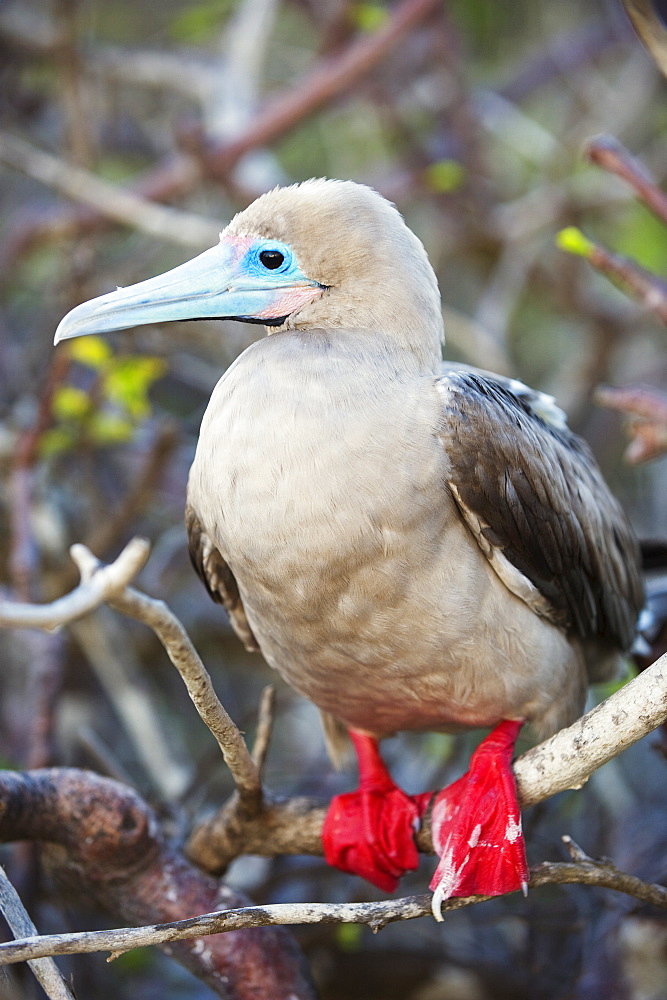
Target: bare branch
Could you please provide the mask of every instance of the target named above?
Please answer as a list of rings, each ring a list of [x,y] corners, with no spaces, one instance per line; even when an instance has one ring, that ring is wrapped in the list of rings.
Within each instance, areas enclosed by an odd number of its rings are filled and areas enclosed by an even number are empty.
[[[257,809],[261,801],[262,791],[260,776],[241,734],[217,697],[209,674],[194,647],[184,627],[164,602],[150,598],[131,588],[127,588],[120,593],[117,589],[108,603],[114,609],[149,626],[161,641],[172,663],[177,669],[200,716],[216,739],[236,784],[241,800],[248,810]],[[105,568],[84,545],[73,546],[72,554],[84,580],[92,583]]]
[[[667,76],[667,32],[650,0],[623,0],[623,4],[630,20],[638,35],[662,73]]]
[[[431,914],[431,894],[421,894],[394,900],[354,903],[291,903],[252,906],[212,913],[160,925],[104,931],[51,935],[0,944],[0,965],[23,961],[34,955],[75,954],[109,950],[114,956],[133,948],[243,929],[272,926],[355,923],[368,925],[375,933],[389,923],[424,917]],[[650,904],[667,909],[667,887],[643,881],[619,870],[609,863],[588,859],[571,863],[543,863],[531,869],[530,888],[551,884],[585,884],[619,891]],[[486,901],[490,897],[475,896],[450,899],[443,903],[443,911],[450,911]]]
[[[141,207],[146,201],[172,201],[191,191],[201,180],[202,169],[212,180],[226,182],[232,170],[246,153],[272,142],[289,132],[311,115],[350,91],[391,53],[396,45],[438,8],[440,0],[405,0],[396,6],[384,27],[355,41],[341,55],[318,62],[314,69],[272,101],[251,119],[243,133],[230,142],[211,144],[200,140],[197,158],[183,154],[167,157],[136,180],[131,188]],[[103,198],[93,197],[87,204],[53,212],[48,218],[41,212],[39,218],[24,218],[7,237],[0,259],[8,261],[25,252],[37,242],[96,230],[110,217],[104,210],[108,193],[105,185]],[[175,230],[168,223],[160,236],[170,240]],[[128,211],[120,213],[123,223],[135,213],[128,205]],[[199,245],[214,242],[207,236],[196,241]],[[110,185],[112,196],[118,190]]]
[[[140,571],[147,561],[150,549],[149,542],[140,538],[133,538],[113,563],[105,566],[88,582],[82,584],[65,596],[49,604],[38,605],[0,600],[0,627],[55,629],[84,615],[104,603],[112,596],[123,589]]]
[[[570,726],[524,754],[516,761],[514,767],[520,803],[524,806],[531,805],[566,789],[580,788],[594,771],[615,757],[663,723],[667,718],[667,653],[646,670]]]
[[[626,685],[575,723],[519,757],[513,764],[521,806],[532,805],[567,789],[580,788],[592,773],[667,720],[667,653]],[[322,854],[321,831],[326,811],[321,803],[307,799],[292,799],[288,801],[267,802],[260,816],[241,822],[232,816],[228,805],[193,829],[188,845],[188,855],[203,868],[214,873],[222,871],[238,853],[255,853],[267,856],[278,854]],[[430,854],[433,850],[428,819],[415,837],[420,851]]]
[[[653,459],[667,453],[667,394],[649,386],[636,385],[621,387],[598,386],[594,395],[595,402],[623,413],[629,418],[627,428],[631,441],[624,455],[625,460],[631,464],[636,464]]]
[[[255,764],[261,775],[270,743],[274,722],[275,700],[275,687],[271,685],[266,685],[262,692],[258,713],[258,722],[257,731],[251,754]]]
[[[634,190],[639,199],[663,222],[667,224],[667,197],[659,187],[641,162],[636,158],[613,136],[604,135],[591,140],[587,147],[585,154],[590,161],[602,169],[626,181]]]
[[[574,227],[567,227],[558,234],[557,241],[560,248],[583,257],[597,270],[608,278],[643,307],[658,316],[663,323],[667,324],[667,283],[642,267],[634,260],[612,252],[590,240]]]
[[[155,693],[146,685],[137,653],[127,639],[127,622],[120,619],[107,608],[100,608],[70,626],[70,631],[82,651],[120,719],[137,759],[142,765],[153,787],[164,801],[178,801],[192,781],[192,766],[185,754],[171,738],[170,728],[161,715]]]
[[[261,811],[262,791],[260,774],[240,733],[215,694],[211,680],[186,631],[166,605],[119,583],[116,569],[112,589],[95,588],[96,602],[90,600],[90,589],[119,564],[103,567],[84,545],[72,546],[72,555],[82,575],[82,586],[45,609],[22,604],[23,614],[13,617],[11,624],[36,624],[36,612],[47,611],[40,627],[53,627],[82,614],[80,598],[74,615],[68,605],[83,590],[87,605],[99,603],[99,593],[106,593],[109,606],[153,628],[179,672],[202,719],[215,736],[236,783],[243,808],[238,816],[235,802],[227,803],[219,813],[194,831],[189,844],[190,856],[208,870],[217,871],[242,851],[261,854],[322,852],[320,834],[323,811],[318,804],[304,800],[267,804]],[[591,773],[667,720],[667,653],[641,674],[568,728],[563,730],[519,758],[514,765],[520,803],[526,807],[566,789],[581,787]],[[428,826],[418,836],[421,850],[431,850]],[[147,543],[135,540],[140,549],[140,566],[147,559]],[[52,609],[63,604],[70,614],[59,619]]]
[[[37,929],[26,911],[16,890],[8,878],[4,870],[0,865],[0,910],[15,937],[38,937]],[[30,968],[50,1000],[76,1000],[53,959],[49,957],[42,957],[28,960]]]
[[[136,193],[108,182],[83,169],[66,162],[33,146],[22,139],[4,132],[0,134],[0,162],[27,175],[79,203],[116,222],[179,245],[202,247],[216,242],[221,226],[218,222],[154,203]]]
[[[245,132],[235,140],[216,149],[202,150],[203,164],[212,177],[225,177],[245,153],[252,149],[269,144],[291,130],[317,111],[350,90],[384,59],[406,35],[435,11],[439,5],[438,0],[402,0],[394,9],[384,26],[375,32],[355,40],[338,56],[321,61],[314,69],[283,94],[273,100],[253,119]]]

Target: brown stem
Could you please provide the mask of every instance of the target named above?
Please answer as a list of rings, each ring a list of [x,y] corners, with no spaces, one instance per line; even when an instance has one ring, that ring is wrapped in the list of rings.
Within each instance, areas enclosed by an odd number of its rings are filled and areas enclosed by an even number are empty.
[[[634,190],[638,197],[656,216],[659,220],[667,224],[667,197],[657,185],[642,163],[636,158],[613,136],[603,135],[594,139],[588,144],[585,154],[590,161],[602,169],[626,181]]]
[[[593,245],[586,256],[591,265],[607,277],[614,283],[619,285],[642,306],[659,317],[662,322],[667,324],[667,284],[632,260],[610,251],[599,245]]]

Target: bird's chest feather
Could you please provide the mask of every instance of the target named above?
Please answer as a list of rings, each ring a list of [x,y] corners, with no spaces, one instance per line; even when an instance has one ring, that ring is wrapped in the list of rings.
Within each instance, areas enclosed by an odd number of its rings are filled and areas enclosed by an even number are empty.
[[[544,627],[528,608],[503,588],[456,512],[447,488],[448,460],[437,436],[439,409],[431,377],[396,375],[349,358],[271,337],[244,354],[220,381],[209,404],[189,482],[189,501],[234,574],[249,623],[268,662],[316,704],[352,724],[371,731],[490,724],[507,714],[528,715],[537,679],[533,672],[533,655],[539,656]],[[571,652],[565,648],[548,665],[555,686]],[[545,705],[553,693],[548,682]]]
[[[240,359],[215,390],[201,430],[206,447],[199,449],[191,475],[190,490],[204,523],[235,574],[252,614],[274,618],[276,603],[302,620],[319,620],[334,613],[339,626],[363,613],[362,603],[392,604],[401,589],[404,562],[418,559],[420,545],[431,549],[433,537],[442,528],[442,500],[445,478],[445,458],[433,432],[437,400],[430,379],[423,378],[407,383],[359,372],[359,366],[317,351],[285,356],[269,342],[262,342],[248,359]],[[364,578],[363,601],[359,579]]]

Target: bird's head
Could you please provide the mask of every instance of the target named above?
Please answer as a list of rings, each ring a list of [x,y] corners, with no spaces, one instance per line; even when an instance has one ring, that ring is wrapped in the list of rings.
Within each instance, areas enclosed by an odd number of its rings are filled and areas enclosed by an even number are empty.
[[[175,320],[231,318],[264,324],[270,333],[283,330],[350,329],[378,330],[417,355],[426,364],[437,363],[443,334],[438,284],[422,244],[403,221],[397,210],[374,190],[354,182],[318,179],[268,192],[235,217],[222,233],[218,245],[164,274],[85,302],[67,314],[57,328],[55,342],[74,337]]]

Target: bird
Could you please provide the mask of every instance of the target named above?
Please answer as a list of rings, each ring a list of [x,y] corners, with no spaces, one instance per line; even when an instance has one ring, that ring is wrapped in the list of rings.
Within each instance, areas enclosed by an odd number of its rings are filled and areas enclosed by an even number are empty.
[[[529,875],[512,764],[515,743],[524,724],[539,740],[581,715],[589,683],[612,677],[632,641],[642,598],[637,541],[621,508],[610,492],[586,442],[571,432],[554,400],[512,379],[442,362],[443,320],[438,282],[423,245],[393,205],[372,188],[353,181],[316,178],[266,192],[232,219],[215,246],[164,274],[77,305],[58,325],[56,341],[151,323],[226,317],[264,325],[268,335],[249,345],[222,375],[206,409],[188,482],[185,519],[192,562],[213,599],[224,606],[238,637],[321,710],[331,729],[347,728],[359,762],[359,788],[333,798],[322,830],[326,861],[391,892],[419,862],[414,836],[429,809],[438,864],[431,882],[434,915],[440,920],[442,901],[453,896],[496,895],[526,888]],[[443,791],[409,795],[395,784],[380,755],[379,740],[400,731],[459,731],[490,729],[472,755],[468,772]]]

